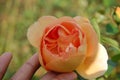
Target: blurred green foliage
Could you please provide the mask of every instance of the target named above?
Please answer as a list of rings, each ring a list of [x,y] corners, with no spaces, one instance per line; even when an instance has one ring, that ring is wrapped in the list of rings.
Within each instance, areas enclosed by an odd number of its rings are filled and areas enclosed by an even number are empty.
[[[9,67],[8,71],[4,78],[4,80],[8,80],[24,62],[31,56],[36,52],[36,49],[30,45],[30,44],[27,39],[26,34],[28,27],[32,24],[40,17],[44,15],[50,15],[58,17],[65,16],[72,16],[70,17],[79,16],[83,16],[89,18],[95,29],[100,39],[100,42],[105,45],[105,46],[107,49],[109,57],[109,62],[108,60],[109,66],[109,68],[105,75],[97,79],[98,80],[120,80],[120,23],[118,23],[112,18],[114,18],[113,15],[116,6],[120,6],[120,1],[118,0],[0,0],[0,54],[4,53],[5,52],[10,52],[13,54],[13,58],[10,66]],[[40,75],[38,77],[37,73],[36,76],[34,76],[33,80],[37,80]],[[44,71],[39,71],[39,74],[43,75]]]

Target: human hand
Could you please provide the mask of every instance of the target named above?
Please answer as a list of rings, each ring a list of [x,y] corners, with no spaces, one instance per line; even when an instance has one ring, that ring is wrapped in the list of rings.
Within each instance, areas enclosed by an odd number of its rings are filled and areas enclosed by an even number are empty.
[[[77,76],[74,72],[65,73],[59,74],[61,73],[52,72],[48,72],[39,80],[74,80],[78,77]]]
[[[38,54],[37,53],[33,55],[27,62],[23,64],[21,68],[14,74],[10,80],[30,80],[34,74],[40,66],[38,56],[37,58]],[[45,74],[40,80],[74,80],[77,76],[74,72],[68,73],[60,73],[62,74],[53,72],[49,72]],[[0,80],[2,80],[4,75],[5,75],[7,69],[10,62],[12,58],[12,54],[8,53],[4,53],[1,57],[0,55]]]

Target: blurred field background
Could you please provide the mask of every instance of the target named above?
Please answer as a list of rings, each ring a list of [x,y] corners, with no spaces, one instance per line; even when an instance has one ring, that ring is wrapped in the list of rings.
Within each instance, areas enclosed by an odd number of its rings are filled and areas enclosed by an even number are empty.
[[[65,16],[72,16],[70,17],[79,16],[83,16],[88,18],[92,21],[91,22],[95,28],[100,38],[101,43],[104,44],[108,51],[109,59],[108,64],[109,62],[109,68],[105,75],[97,79],[98,80],[120,80],[120,22],[118,18],[120,18],[118,15],[116,19],[116,15],[115,11],[117,6],[120,6],[120,0],[0,0],[0,55],[5,52],[10,52],[13,54],[13,58],[11,63],[5,76],[3,80],[8,80],[26,60],[30,58],[36,51],[36,49],[30,45],[30,44],[27,39],[26,34],[28,27],[32,24],[40,17],[44,15],[50,15],[58,17]],[[38,80],[40,76],[42,76],[45,72],[45,70],[41,69],[34,75],[33,80]]]

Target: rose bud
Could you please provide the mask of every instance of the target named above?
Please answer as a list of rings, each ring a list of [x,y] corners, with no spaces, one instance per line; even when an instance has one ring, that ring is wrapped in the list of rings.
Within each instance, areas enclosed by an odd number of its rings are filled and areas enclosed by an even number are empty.
[[[120,7],[116,7],[113,14],[113,19],[117,22],[115,23],[120,24]]]

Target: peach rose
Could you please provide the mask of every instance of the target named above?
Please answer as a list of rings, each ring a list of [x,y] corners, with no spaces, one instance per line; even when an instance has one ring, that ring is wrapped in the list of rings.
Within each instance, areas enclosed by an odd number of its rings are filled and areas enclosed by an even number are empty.
[[[31,44],[39,49],[39,56],[40,64],[46,69],[50,71],[61,72],[70,72],[74,70],[75,70],[82,76],[87,79],[92,79],[100,76],[104,74],[107,69],[107,62],[108,58],[106,50],[98,41],[98,38],[88,19],[78,16],[73,18],[69,17],[66,17],[56,18],[52,16],[43,16],[36,22],[32,25],[30,27],[28,30],[27,37]]]

